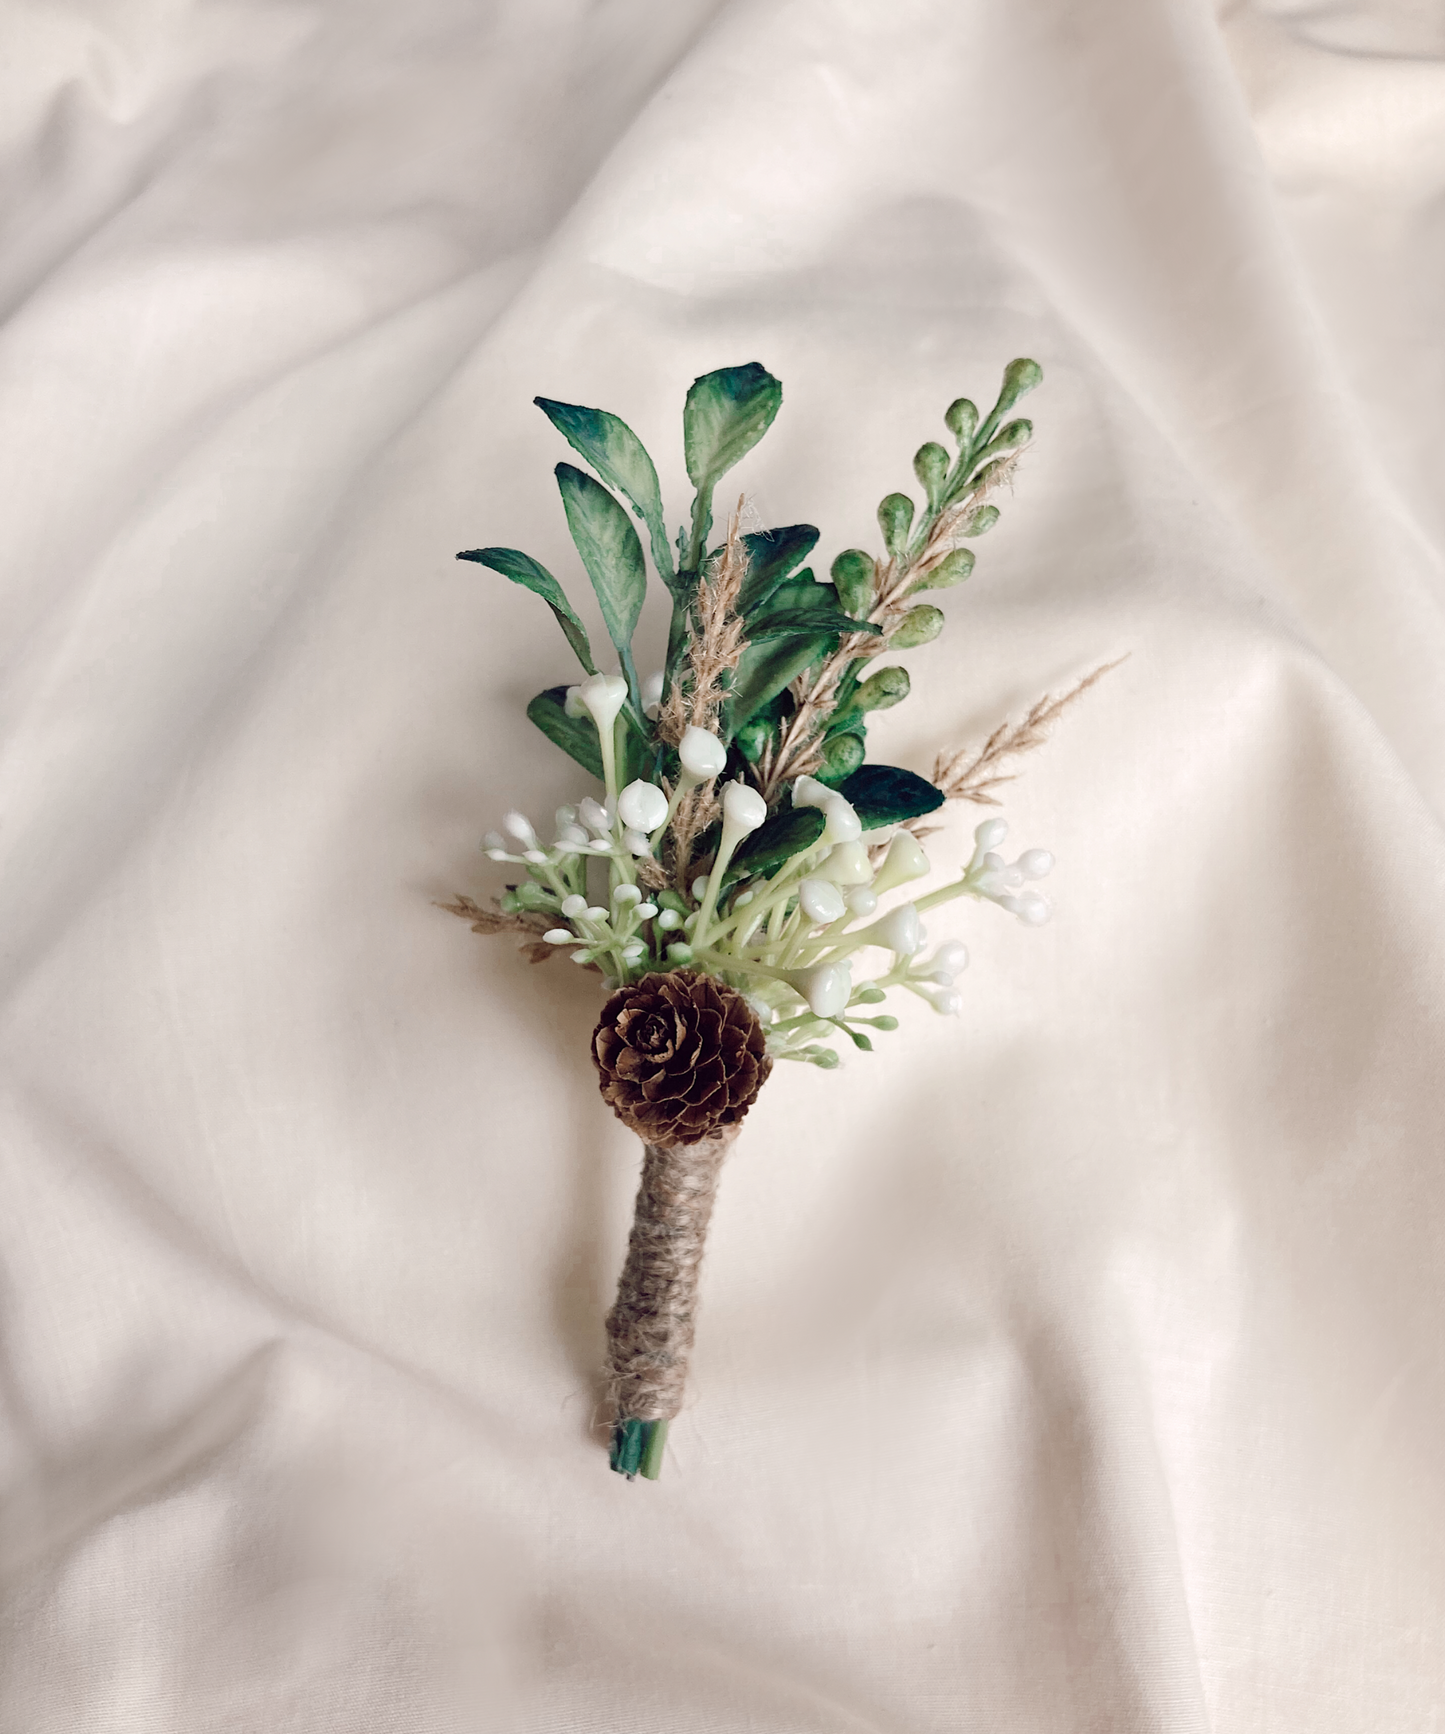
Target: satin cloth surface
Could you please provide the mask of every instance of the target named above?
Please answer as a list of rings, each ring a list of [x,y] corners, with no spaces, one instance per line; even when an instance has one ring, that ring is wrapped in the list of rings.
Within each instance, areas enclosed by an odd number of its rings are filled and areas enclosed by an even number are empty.
[[[1441,1314],[1445,813],[1445,23],[1425,0],[960,0],[4,0],[0,764],[3,1728],[16,1734],[952,1734],[1424,1734],[1445,1728]],[[785,382],[776,428],[732,477],[759,523],[818,523],[821,558],[878,537],[872,513],[960,393],[987,401],[1014,355],[1043,363],[1035,444],[937,644],[908,654],[914,697],[875,725],[872,755],[914,768],[1126,653],[1002,792],[1011,843],[1055,850],[1054,923],[1033,931],[989,905],[953,904],[930,924],[973,950],[957,1020],[909,1002],[902,1030],[833,1074],[780,1066],[726,1168],[708,1256],[690,1395],[656,1485],[610,1475],[598,1425],[602,1322],[622,1259],[640,1149],[601,1106],[587,1052],[596,980],[471,934],[435,901],[501,888],[477,841],[513,805],[541,821],[588,788],[522,714],[571,661],[543,606],[454,552],[488,543],[524,547],[561,574],[601,639],[549,472],[568,450],[529,400],[537,393],[619,412],[656,454],[673,523],[688,509],[678,418],[694,375],[756,358]],[[968,856],[977,808],[930,841],[939,884]],[[638,660],[657,662],[663,621],[653,597]]]

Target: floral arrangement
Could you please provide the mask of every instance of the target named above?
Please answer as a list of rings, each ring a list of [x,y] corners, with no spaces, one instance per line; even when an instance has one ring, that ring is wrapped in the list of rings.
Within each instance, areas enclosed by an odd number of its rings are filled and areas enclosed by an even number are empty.
[[[922,501],[890,492],[877,509],[883,549],[839,552],[823,580],[805,565],[820,537],[811,524],[744,532],[742,499],[713,546],[716,486],[767,432],[782,402],[781,383],[756,362],[696,379],[683,406],[684,453],[694,496],[689,520],[670,541],[655,466],[637,436],[615,414],[538,397],[535,401],[592,472],[562,461],[555,468],[568,526],[616,657],[617,672],[600,671],[588,632],[553,573],[519,550],[489,546],[460,554],[540,596],[554,614],[582,676],[538,693],[527,715],[594,782],[593,792],[558,810],[550,842],[517,810],[483,840],[487,857],[521,872],[489,910],[464,897],[446,906],[483,933],[517,932],[533,962],[561,952],[600,976],[606,993],[591,1049],[604,1101],[645,1143],[642,1186],[618,1299],[608,1319],[613,1469],[656,1478],[668,1422],[680,1407],[692,1338],[699,1262],[721,1161],[776,1061],[837,1067],[839,1040],[866,1051],[899,1020],[877,1009],[896,991],[918,996],[944,1016],[958,1012],[966,948],[952,937],[930,949],[922,917],[961,896],[989,902],[1030,926],[1047,921],[1051,909],[1034,885],[1054,864],[1037,846],[1006,862],[1002,818],[982,822],[959,877],[919,897],[905,888],[929,873],[926,820],[950,799],[994,806],[1005,760],[1041,742],[1049,723],[1105,669],[996,729],[979,750],[940,754],[932,777],[866,761],[869,718],[908,697],[909,674],[893,655],[930,644],[946,624],[935,597],[968,579],[976,559],[969,543],[988,532],[1033,427],[1009,412],[1042,378],[1033,360],[1010,363],[988,414],[960,397],[943,416],[955,450],[929,440],[912,462]],[[672,604],[663,667],[639,676],[633,643],[648,584],[647,555],[627,506],[645,529],[653,569]]]

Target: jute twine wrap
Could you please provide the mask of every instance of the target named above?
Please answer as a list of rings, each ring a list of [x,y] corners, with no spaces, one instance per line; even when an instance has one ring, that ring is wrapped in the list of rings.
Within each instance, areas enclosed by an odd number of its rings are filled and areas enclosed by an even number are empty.
[[[617,1417],[668,1421],[680,1411],[694,1334],[700,1264],[723,1161],[738,1132],[732,1126],[713,1137],[686,1145],[646,1144],[635,1216],[616,1302],[606,1321],[609,1340],[608,1386]]]

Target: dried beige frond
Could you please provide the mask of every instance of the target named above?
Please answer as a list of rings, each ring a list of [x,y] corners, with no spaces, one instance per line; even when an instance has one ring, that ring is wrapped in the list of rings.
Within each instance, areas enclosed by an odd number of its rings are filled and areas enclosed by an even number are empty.
[[[487,935],[510,933],[525,936],[529,941],[520,948],[529,962],[539,963],[552,956],[556,947],[541,942],[540,935],[553,925],[546,916],[538,912],[505,913],[497,909],[482,908],[466,895],[459,895],[453,902],[435,904],[440,908],[470,922],[472,931]]]
[[[1062,695],[1046,694],[1037,700],[1018,724],[1003,720],[978,750],[964,748],[938,755],[931,781],[949,799],[984,805],[1000,805],[991,790],[1013,779],[1014,773],[1004,773],[999,769],[1006,761],[1042,745],[1053,722],[1081,696],[1128,657],[1122,657],[1093,670]]]
[[[727,679],[736,669],[746,644],[744,621],[736,609],[750,562],[741,527],[746,499],[741,495],[733,512],[723,548],[700,577],[688,620],[687,675],[674,682],[658,718],[658,734],[675,747],[689,725],[714,731],[727,690]]]
[[[689,726],[715,731],[731,678],[746,647],[745,624],[737,607],[750,562],[741,527],[747,503],[741,495],[730,519],[724,547],[700,578],[688,621],[687,675],[674,681],[658,719],[658,736],[676,746]],[[690,879],[694,841],[717,817],[720,809],[711,782],[687,792],[678,803],[670,827],[672,878],[682,892]]]

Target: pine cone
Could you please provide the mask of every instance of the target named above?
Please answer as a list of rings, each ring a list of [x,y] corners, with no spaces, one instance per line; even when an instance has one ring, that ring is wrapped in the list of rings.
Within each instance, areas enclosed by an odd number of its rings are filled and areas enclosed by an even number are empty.
[[[761,1024],[744,997],[721,982],[687,969],[665,974],[651,974],[615,992],[606,1003],[592,1040],[602,1095],[620,1119],[647,1142],[660,1145],[694,1144],[742,1120],[772,1069]]]

